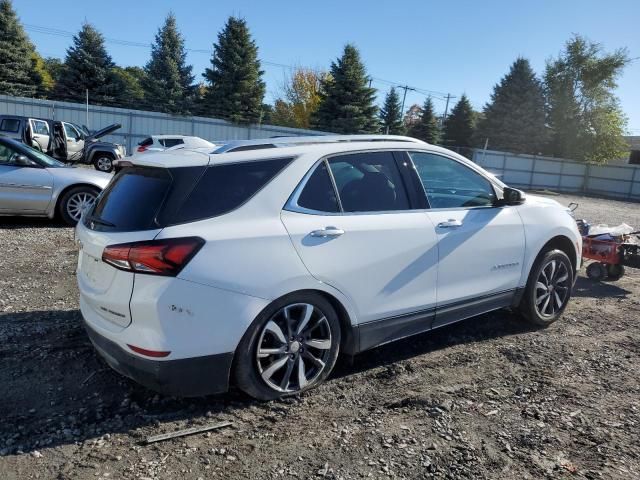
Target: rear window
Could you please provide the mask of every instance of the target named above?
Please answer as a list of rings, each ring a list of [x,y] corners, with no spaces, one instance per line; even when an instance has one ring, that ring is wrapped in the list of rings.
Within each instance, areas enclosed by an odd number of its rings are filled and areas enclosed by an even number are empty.
[[[163,211],[175,211],[176,206],[182,202],[202,173],[205,167],[186,167],[170,169],[158,168],[144,168],[135,167],[122,170],[112,181],[100,197],[94,208],[85,218],[85,224],[93,229],[103,231],[134,231],[160,228],[164,226],[157,218]]]
[[[290,162],[289,158],[199,167],[160,168],[138,167],[127,168],[118,173],[99,199],[95,206],[85,218],[85,225],[95,230],[116,232],[146,230],[218,216],[237,208],[248,200],[263,187]]]
[[[20,124],[20,120],[16,119],[3,119],[0,123],[0,130],[9,132],[16,133],[19,131]]]
[[[260,190],[292,160],[288,158],[217,165],[207,167],[204,174],[194,189],[172,219],[170,223],[181,223],[199,220],[224,214],[242,205]]]
[[[153,141],[154,140],[150,137],[145,138],[145,139],[138,143],[139,146],[148,146],[152,145]]]

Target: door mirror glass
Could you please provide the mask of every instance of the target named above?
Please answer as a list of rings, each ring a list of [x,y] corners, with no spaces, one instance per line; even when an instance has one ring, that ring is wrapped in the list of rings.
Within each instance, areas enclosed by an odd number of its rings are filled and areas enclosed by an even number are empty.
[[[524,203],[526,196],[524,192],[520,190],[514,188],[508,187],[503,188],[503,198],[501,203],[504,205],[519,205]]]

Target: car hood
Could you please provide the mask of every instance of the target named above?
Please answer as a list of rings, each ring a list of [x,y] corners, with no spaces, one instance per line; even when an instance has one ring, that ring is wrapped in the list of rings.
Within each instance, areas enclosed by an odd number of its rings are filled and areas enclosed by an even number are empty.
[[[93,185],[101,189],[104,189],[110,181],[113,175],[86,168],[72,167],[59,167],[57,168],[50,168],[46,169],[53,175],[55,186],[64,186],[79,183],[81,183]]]
[[[537,203],[535,204],[553,206],[567,208],[555,200],[547,197],[536,195],[531,195],[527,193],[526,196],[526,202]]]
[[[112,124],[108,126],[93,133],[88,136],[87,136],[85,140],[89,141],[98,139],[111,133],[121,128],[121,124]]]

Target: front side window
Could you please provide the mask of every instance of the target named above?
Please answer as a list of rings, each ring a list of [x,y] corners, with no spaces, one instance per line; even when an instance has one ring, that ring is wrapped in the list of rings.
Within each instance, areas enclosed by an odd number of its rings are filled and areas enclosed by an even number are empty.
[[[80,139],[80,135],[76,129],[71,125],[66,123],[63,123],[66,135],[68,139],[74,139],[72,140],[77,141]]]
[[[421,152],[409,152],[423,186],[431,208],[460,208],[486,206],[494,204],[496,197],[493,187],[489,181],[477,172],[457,161],[440,155]]]
[[[39,120],[34,120],[32,121],[33,129],[33,133],[41,135],[49,135],[49,128],[47,122],[46,122]]]
[[[0,143],[0,165],[7,165],[15,163],[16,158],[19,154],[17,151],[6,145]]]
[[[393,156],[392,152],[369,152],[332,157],[329,161],[330,168],[335,181],[342,207],[344,212],[372,212],[406,210],[410,208],[408,196],[401,176]]]

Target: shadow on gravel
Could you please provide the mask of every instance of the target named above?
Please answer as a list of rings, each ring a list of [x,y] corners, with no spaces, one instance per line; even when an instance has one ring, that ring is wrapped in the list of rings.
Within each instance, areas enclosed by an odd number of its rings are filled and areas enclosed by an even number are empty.
[[[0,230],[5,229],[14,229],[37,228],[72,228],[59,220],[40,217],[22,217],[0,216]]]
[[[157,395],[112,371],[95,353],[81,325],[79,311],[73,310],[32,312],[0,315],[0,384],[3,388],[0,404],[3,419],[0,423],[0,455],[29,451],[66,444],[99,442],[104,434],[125,433],[132,435],[132,442],[142,441],[144,436],[134,431],[141,426],[160,427],[164,422],[201,423],[208,417],[239,414],[250,407],[265,408],[264,415],[277,408],[277,403],[260,404],[237,392],[194,399],[179,399]],[[532,328],[509,312],[501,311],[472,318],[466,321],[380,347],[357,356],[352,364],[347,361],[341,361],[329,381],[380,366],[388,365],[412,357],[463,343],[482,342],[496,337],[524,333]],[[295,398],[281,400],[285,403],[296,402]]]
[[[633,292],[616,285],[610,281],[594,281],[585,277],[579,276],[574,287],[572,295],[573,297],[596,298],[624,298]]]

